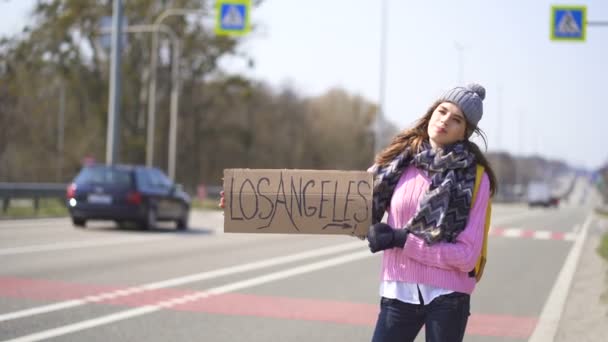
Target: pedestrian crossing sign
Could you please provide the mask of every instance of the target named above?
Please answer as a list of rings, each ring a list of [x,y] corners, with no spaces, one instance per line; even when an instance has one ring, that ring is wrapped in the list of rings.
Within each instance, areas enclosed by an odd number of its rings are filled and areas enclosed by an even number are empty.
[[[587,23],[586,14],[586,6],[575,6],[553,5],[551,12],[551,39],[557,41],[571,41],[584,42],[586,37],[586,27]]]
[[[243,35],[250,31],[250,18],[251,0],[216,0],[216,16],[215,31],[217,35]]]

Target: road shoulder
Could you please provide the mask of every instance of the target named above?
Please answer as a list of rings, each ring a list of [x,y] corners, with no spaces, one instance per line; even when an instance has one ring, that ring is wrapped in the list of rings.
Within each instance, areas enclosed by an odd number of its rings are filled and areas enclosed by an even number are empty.
[[[565,305],[554,341],[604,341],[608,333],[608,302],[601,302],[600,297],[608,286],[608,262],[599,255],[596,250],[600,242],[601,237],[606,230],[606,219],[603,223],[603,227],[596,223],[602,219],[596,219],[595,224],[591,227],[583,248],[581,255]]]

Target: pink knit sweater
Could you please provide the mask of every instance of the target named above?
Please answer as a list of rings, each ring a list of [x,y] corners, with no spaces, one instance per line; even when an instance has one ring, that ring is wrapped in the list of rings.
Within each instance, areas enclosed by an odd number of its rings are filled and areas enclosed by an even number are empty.
[[[410,233],[403,249],[395,248],[384,251],[382,270],[382,281],[395,281],[424,284],[460,292],[471,294],[475,287],[476,282],[474,277],[467,275],[474,267],[481,251],[485,218],[485,213],[490,194],[488,176],[484,173],[479,188],[475,204],[470,212],[468,221],[464,231],[459,234],[455,243],[440,242],[432,245],[427,245],[424,240]],[[396,229],[403,228],[416,211],[420,200],[430,184],[430,179],[423,171],[411,166],[405,170],[396,187],[388,211],[388,224]]]

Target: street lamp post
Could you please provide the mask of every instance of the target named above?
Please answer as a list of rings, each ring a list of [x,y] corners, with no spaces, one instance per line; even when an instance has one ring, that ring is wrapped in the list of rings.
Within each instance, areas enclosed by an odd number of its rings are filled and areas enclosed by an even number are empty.
[[[385,90],[386,62],[387,29],[387,22],[388,0],[382,0],[381,17],[381,24],[380,59],[379,64],[380,68],[379,83],[379,88],[378,109],[375,117],[373,129],[374,135],[374,139],[373,150],[374,156],[381,151],[381,147],[382,126],[384,110]]]
[[[113,5],[111,48],[110,78],[109,87],[108,119],[107,126],[106,153],[106,163],[111,165],[115,163],[117,158],[118,142],[119,135],[117,131],[119,126],[120,94],[121,39],[122,27],[122,0],[114,0]]]
[[[160,31],[168,35],[172,41],[173,51],[173,56],[171,76],[172,82],[170,105],[171,109],[170,120],[169,165],[169,174],[173,176],[175,168],[175,156],[176,134],[177,113],[178,109],[179,89],[180,78],[179,71],[179,62],[181,54],[181,47],[176,34],[166,25],[159,24],[157,25],[135,25],[127,27],[123,31],[131,33],[135,33],[150,32],[155,34]],[[148,138],[155,127],[154,119],[154,115],[151,120],[148,121]],[[103,30],[100,32],[105,33],[110,30]]]
[[[59,182],[63,181],[64,150],[65,114],[65,83],[63,79],[60,81],[59,100],[58,127],[58,142],[57,149],[58,155],[57,178]]]
[[[500,83],[497,90],[497,103],[498,103],[496,115],[497,126],[496,137],[496,143],[495,147],[498,151],[500,148],[502,143],[501,140],[501,136],[502,124],[501,122],[503,109],[502,106],[502,86]]]
[[[459,85],[463,85],[464,81],[464,51],[465,47],[457,42],[455,42],[454,45],[458,53],[458,83]]]
[[[171,179],[175,180],[176,150],[177,121],[178,119],[178,105],[180,85],[179,69],[180,53],[180,47],[179,42],[176,38],[175,42],[176,46],[175,50],[174,59],[172,65],[172,86],[170,99],[171,103],[170,108],[169,142],[168,161],[168,174]]]
[[[155,111],[156,109],[156,72],[158,61],[157,51],[158,51],[158,33],[155,29],[153,32],[152,49],[150,64],[150,80],[149,85],[148,108],[147,142],[146,159],[146,165],[153,166],[154,144]],[[179,78],[174,76],[179,72],[174,72],[172,79],[173,85],[171,93],[171,107],[169,137],[168,166],[168,174],[171,179],[175,180],[175,172],[176,138],[177,131],[179,88]],[[182,9],[167,9],[157,17],[152,26],[159,27],[166,18],[172,16],[183,16],[189,14],[204,13],[204,10]],[[173,68],[178,68],[179,54],[174,57]]]

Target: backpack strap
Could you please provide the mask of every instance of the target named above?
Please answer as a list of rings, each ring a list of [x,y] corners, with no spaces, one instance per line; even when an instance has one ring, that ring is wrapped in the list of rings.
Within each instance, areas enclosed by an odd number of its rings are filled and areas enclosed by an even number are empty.
[[[487,258],[487,252],[488,236],[490,228],[491,214],[491,200],[489,200],[487,205],[485,219],[483,240],[481,253],[475,266],[474,270],[470,271],[469,274],[471,277],[475,277],[477,282],[481,279],[486,262]],[[476,200],[481,181],[484,171],[484,167],[478,164],[476,168],[476,175],[471,206],[472,209]]]

